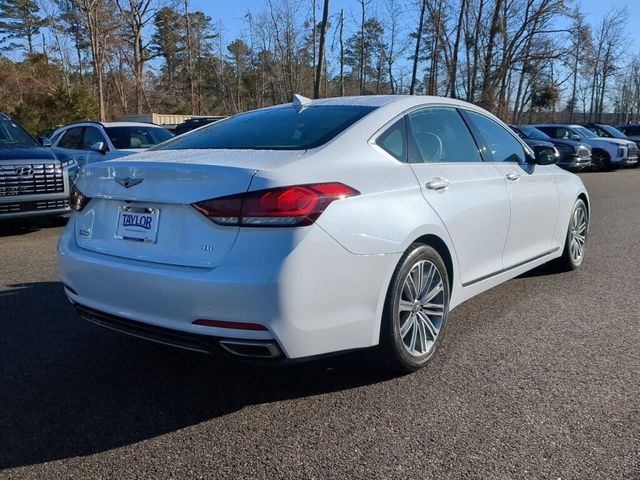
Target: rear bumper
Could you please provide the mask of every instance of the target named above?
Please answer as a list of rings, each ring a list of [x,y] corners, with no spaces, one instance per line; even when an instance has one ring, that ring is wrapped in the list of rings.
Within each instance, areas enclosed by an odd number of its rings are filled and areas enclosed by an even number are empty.
[[[302,229],[275,229],[269,232],[243,228],[232,251],[220,266],[213,268],[178,267],[121,258],[80,249],[73,236],[74,222],[73,217],[62,235],[58,247],[60,275],[70,301],[89,312],[97,312],[92,320],[110,318],[172,332],[179,336],[200,339],[195,343],[215,345],[200,350],[219,351],[221,340],[239,340],[276,345],[283,358],[293,359],[376,345],[379,338],[379,325],[387,286],[400,254],[380,255],[354,255],[343,248],[317,225]],[[199,319],[263,324],[267,331],[220,328],[192,324]],[[180,347],[179,341],[163,341]],[[136,334],[151,339],[149,335]]]
[[[282,353],[274,341],[250,341],[216,337],[183,332],[134,321],[95,310],[75,303],[75,308],[79,317],[96,324],[116,331],[155,342],[191,351],[210,354],[230,354],[237,357],[248,357],[276,361],[284,359]]]

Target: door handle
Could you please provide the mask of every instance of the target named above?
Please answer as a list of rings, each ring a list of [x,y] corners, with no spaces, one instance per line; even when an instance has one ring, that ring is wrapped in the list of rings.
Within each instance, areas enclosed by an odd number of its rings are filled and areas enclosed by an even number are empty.
[[[435,177],[425,184],[425,187],[430,190],[434,190],[438,191],[446,189],[450,184],[448,180],[444,178],[440,177]]]
[[[506,174],[506,179],[511,181],[515,181],[519,180],[520,176],[520,174],[515,172],[511,172]]]

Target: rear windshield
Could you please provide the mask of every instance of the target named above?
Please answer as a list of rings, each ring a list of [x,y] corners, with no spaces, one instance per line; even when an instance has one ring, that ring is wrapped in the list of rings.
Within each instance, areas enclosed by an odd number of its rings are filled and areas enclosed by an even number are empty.
[[[146,149],[172,138],[173,136],[170,132],[162,128],[154,127],[132,127],[107,127],[105,130],[111,142],[116,149]]]
[[[0,148],[28,148],[40,145],[32,137],[16,123],[0,114]]]
[[[317,147],[326,143],[369,113],[376,107],[354,106],[336,106],[320,105],[301,108],[287,106],[249,112],[215,123],[169,142],[158,148],[163,150],[186,149],[221,149],[282,150],[303,150]]]

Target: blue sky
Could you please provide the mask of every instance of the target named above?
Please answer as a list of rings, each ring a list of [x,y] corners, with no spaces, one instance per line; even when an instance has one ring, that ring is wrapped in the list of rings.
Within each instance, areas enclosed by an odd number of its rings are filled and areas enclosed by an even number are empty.
[[[223,38],[229,41],[241,35],[242,18],[248,10],[262,10],[266,4],[266,0],[191,0],[191,8],[201,10],[213,18],[214,23],[221,22],[224,26]],[[640,26],[633,24],[635,10],[633,6],[640,7],[640,0],[583,0],[577,1],[567,0],[568,4],[579,4],[587,15],[587,20],[595,26],[605,14],[612,8],[627,6],[630,14],[630,19],[627,29],[634,48],[640,45]],[[357,12],[358,0],[331,0],[330,6],[331,14],[335,14],[343,7],[346,12],[351,11]],[[319,12],[322,0],[317,0]],[[276,4],[278,0],[273,0]]]

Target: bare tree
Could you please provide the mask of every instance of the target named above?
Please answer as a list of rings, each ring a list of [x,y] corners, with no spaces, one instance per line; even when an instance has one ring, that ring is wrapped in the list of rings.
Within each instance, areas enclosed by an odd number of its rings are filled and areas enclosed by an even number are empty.
[[[329,10],[330,0],[324,0],[322,22],[321,21],[320,32],[319,47],[314,86],[314,98],[320,98],[320,86],[322,75],[323,66],[325,61],[325,47]],[[314,34],[315,36],[315,29]]]

